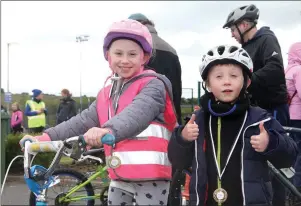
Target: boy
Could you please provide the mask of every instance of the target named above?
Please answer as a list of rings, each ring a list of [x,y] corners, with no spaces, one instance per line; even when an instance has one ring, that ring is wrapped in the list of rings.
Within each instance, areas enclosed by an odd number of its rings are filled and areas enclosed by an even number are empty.
[[[181,169],[192,167],[192,174],[190,184],[190,205],[211,206],[220,205],[227,206],[258,205],[265,206],[272,205],[272,191],[267,161],[271,162],[276,168],[286,168],[292,165],[296,157],[297,147],[293,140],[286,135],[280,124],[263,109],[256,107],[251,107],[246,90],[250,83],[253,66],[251,58],[244,49],[233,46],[226,46],[222,45],[208,51],[200,68],[200,72],[205,84],[204,88],[206,92],[201,103],[201,109],[196,112],[185,126],[179,126],[174,132],[168,147],[169,159],[176,168]]]

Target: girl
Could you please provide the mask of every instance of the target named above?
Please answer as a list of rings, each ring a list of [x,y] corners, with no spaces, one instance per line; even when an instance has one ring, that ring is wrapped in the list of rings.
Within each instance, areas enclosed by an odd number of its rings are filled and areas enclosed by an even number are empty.
[[[246,51],[235,46],[225,46],[221,45],[209,51],[203,60],[200,70],[201,76],[205,83],[205,94],[201,103],[201,109],[194,113],[186,125],[176,128],[169,144],[168,152],[170,160],[175,167],[182,169],[192,167],[192,173],[189,192],[191,205],[210,206],[222,205],[227,206],[257,205],[266,206],[271,205],[272,197],[271,183],[269,179],[269,171],[267,160],[271,162],[275,167],[282,168],[290,167],[294,162],[297,152],[296,144],[285,133],[280,124],[263,109],[256,107],[251,107],[248,99],[246,90],[249,85],[253,67],[252,61]]]
[[[288,66],[285,72],[286,79],[286,83],[289,95],[289,100],[290,122],[291,126],[294,127],[301,128],[301,42],[295,42],[290,48],[288,54]],[[296,163],[294,169],[295,167],[296,174],[294,175],[293,182],[296,187],[301,191],[301,153],[299,153]],[[299,146],[299,150],[301,149],[300,145],[301,141],[301,135],[293,134],[293,137]]]
[[[108,133],[112,133],[116,138],[114,148],[104,145],[109,175],[111,180],[108,197],[108,205],[132,205],[134,201],[139,205],[166,205],[169,192],[169,182],[171,178],[171,166],[167,156],[167,147],[172,131],[176,125],[176,117],[171,98],[172,94],[171,85],[168,79],[150,70],[145,71],[144,66],[151,57],[153,47],[151,35],[146,27],[134,20],[126,20],[113,23],[104,39],[103,49],[105,58],[109,63],[112,73],[111,79],[113,83],[103,88],[99,93],[96,100],[90,107],[71,119],[45,131],[43,135],[39,137],[25,136],[20,142],[22,147],[25,139],[31,139],[40,141],[61,140],[78,135],[83,134],[88,145],[102,147],[101,138]]]
[[[13,134],[15,134],[19,132],[23,132],[22,121],[23,123],[23,114],[19,107],[19,104],[16,102],[12,104],[12,110],[13,112],[11,118],[11,127]]]

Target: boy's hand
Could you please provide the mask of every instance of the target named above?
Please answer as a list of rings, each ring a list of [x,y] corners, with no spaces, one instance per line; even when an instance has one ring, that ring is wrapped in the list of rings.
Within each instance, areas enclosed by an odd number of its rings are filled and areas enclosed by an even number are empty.
[[[263,125],[265,123],[261,122],[260,123],[259,125],[260,133],[259,135],[255,135],[251,136],[251,138],[250,142],[252,146],[255,150],[255,151],[260,152],[264,152],[266,149],[269,143],[269,136]]]
[[[198,126],[195,122],[195,118],[196,118],[195,114],[192,114],[191,118],[185,126],[184,129],[183,129],[181,134],[184,139],[188,141],[192,141],[197,139],[199,134],[199,130]]]

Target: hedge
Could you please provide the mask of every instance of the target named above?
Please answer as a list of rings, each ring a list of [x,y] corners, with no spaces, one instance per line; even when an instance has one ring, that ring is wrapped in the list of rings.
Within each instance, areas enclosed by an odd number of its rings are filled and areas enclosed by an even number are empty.
[[[12,135],[14,134],[9,134],[6,139],[5,144],[5,153],[6,151],[5,158],[5,166],[6,170],[7,168],[10,163],[12,159],[18,155],[23,155],[23,153],[21,150],[19,143],[20,139],[24,136],[24,134],[20,134]],[[33,162],[33,165],[37,164],[46,167],[48,167],[52,161],[54,157],[55,153],[38,153]],[[23,170],[23,159],[20,158],[14,162],[11,167],[14,170],[19,169]],[[36,133],[32,136],[37,135]]]

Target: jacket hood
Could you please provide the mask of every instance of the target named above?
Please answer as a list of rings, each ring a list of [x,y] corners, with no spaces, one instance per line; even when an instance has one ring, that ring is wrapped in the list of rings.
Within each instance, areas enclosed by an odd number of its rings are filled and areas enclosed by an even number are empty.
[[[293,44],[292,44],[289,50],[288,55],[288,65],[301,65],[301,42],[297,42]]]
[[[157,34],[157,30],[151,25],[147,24],[145,26],[147,27],[150,33]]]
[[[269,29],[271,28],[264,26],[266,27],[261,27],[255,34],[253,38],[247,41],[245,44],[247,44],[251,42],[255,41],[259,38],[266,35],[270,35],[275,36],[274,32]]]
[[[258,30],[253,38],[253,39],[258,38],[265,35],[270,35],[275,36],[274,32],[270,30],[270,27],[263,27]]]

